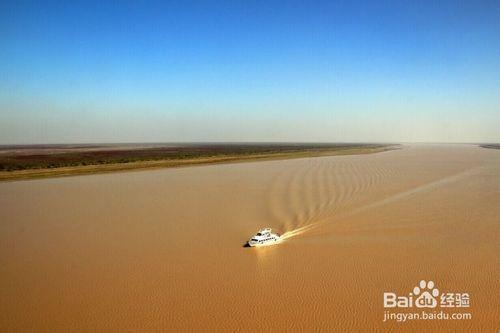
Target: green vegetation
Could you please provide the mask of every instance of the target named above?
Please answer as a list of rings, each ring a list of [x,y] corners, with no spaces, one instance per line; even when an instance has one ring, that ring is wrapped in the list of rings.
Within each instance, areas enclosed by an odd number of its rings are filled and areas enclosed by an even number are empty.
[[[39,149],[35,146],[30,146],[28,153],[11,146],[0,150],[0,180],[9,180],[79,174],[116,171],[123,170],[181,166],[201,164],[220,163],[268,159],[281,159],[346,154],[360,154],[377,152],[395,148],[393,146],[374,144],[205,144],[195,145],[191,144],[178,146],[164,146],[117,149],[110,146],[86,148],[66,148],[62,153],[56,146],[53,150],[45,148]]]

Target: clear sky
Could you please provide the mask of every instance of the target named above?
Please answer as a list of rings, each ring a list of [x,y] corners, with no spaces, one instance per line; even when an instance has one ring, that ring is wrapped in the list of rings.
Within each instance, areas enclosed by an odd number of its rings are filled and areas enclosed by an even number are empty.
[[[357,141],[500,142],[500,1],[341,1],[160,1],[156,2],[136,1],[38,1],[30,2],[1,0],[0,5],[0,144],[27,143],[239,141]]]

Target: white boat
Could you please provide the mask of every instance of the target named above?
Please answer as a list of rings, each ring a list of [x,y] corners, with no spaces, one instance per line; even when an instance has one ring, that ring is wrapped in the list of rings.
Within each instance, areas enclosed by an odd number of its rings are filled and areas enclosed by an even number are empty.
[[[259,231],[259,232],[252,237],[248,242],[248,245],[252,247],[263,246],[273,245],[278,243],[281,241],[281,237],[278,234],[272,233],[271,228],[265,228],[260,230]]]

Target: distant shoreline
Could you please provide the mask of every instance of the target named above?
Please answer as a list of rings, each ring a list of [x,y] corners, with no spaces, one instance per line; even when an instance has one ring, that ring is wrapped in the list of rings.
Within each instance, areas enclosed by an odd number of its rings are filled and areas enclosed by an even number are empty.
[[[214,164],[247,162],[341,155],[371,154],[399,148],[401,145],[377,144],[203,144],[165,145],[154,144],[133,146],[86,145],[14,146],[3,146],[0,150],[0,181],[11,181],[102,173],[192,166]]]
[[[480,145],[480,147],[490,149],[500,149],[500,144],[482,144],[484,145]]]

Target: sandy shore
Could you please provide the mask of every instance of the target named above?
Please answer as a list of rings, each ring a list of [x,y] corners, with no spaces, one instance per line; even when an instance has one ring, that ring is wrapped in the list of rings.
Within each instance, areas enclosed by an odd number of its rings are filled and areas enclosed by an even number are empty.
[[[429,330],[440,328],[452,331],[496,331],[500,326],[500,222],[500,151],[470,145],[415,145],[402,149],[367,155],[338,156],[217,165],[0,183],[0,331],[161,331],[182,330],[253,331],[258,329],[346,331]],[[407,295],[421,279],[433,280],[441,291],[468,292],[471,298],[470,308],[456,310],[473,313],[470,320],[384,322],[383,293],[389,291]],[[279,246],[256,249],[242,247],[246,241],[259,227],[270,226],[287,235],[287,240]]]

